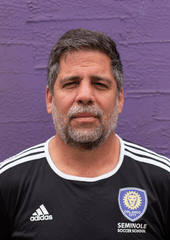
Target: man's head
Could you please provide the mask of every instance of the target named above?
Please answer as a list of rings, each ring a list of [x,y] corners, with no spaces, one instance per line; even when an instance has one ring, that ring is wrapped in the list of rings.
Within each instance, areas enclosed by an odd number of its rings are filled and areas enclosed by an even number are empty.
[[[103,33],[95,33],[100,40],[102,42],[98,45],[94,38],[90,37],[93,32],[86,30],[77,30],[73,30],[74,34],[73,34],[76,44],[71,40],[69,32],[67,40],[67,32],[54,47],[50,56],[48,72],[49,70],[49,84],[46,91],[47,107],[48,112],[52,114],[54,123],[58,136],[67,144],[73,147],[86,150],[95,149],[105,142],[110,134],[114,132],[116,125],[118,114],[122,111],[123,103],[123,96],[122,83],[123,85],[122,70],[119,56],[111,39],[106,36],[102,37],[108,40],[104,42],[99,36]],[[106,53],[104,43],[106,44],[108,41],[116,53],[110,52]],[[90,48],[88,44],[87,38],[89,38],[90,43],[93,48]],[[83,43],[83,47],[78,46],[79,41]],[[112,56],[116,56],[111,60],[111,56]],[[118,77],[116,82],[115,75]],[[78,35],[78,32],[83,34]],[[71,47],[68,46],[70,42]],[[54,56],[57,51],[56,57]],[[62,47],[67,45],[67,47]]]
[[[114,41],[109,37],[105,34],[101,32],[93,31],[87,29],[83,29],[79,28],[80,29],[74,29],[69,31],[64,34],[54,46],[51,52],[48,65],[47,73],[48,85],[51,93],[53,94],[53,88],[59,72],[60,68],[60,62],[61,56],[66,55],[70,52],[76,51],[87,50],[103,52],[104,53],[110,58],[111,62],[111,70],[114,78],[117,84],[118,92],[119,93],[123,86],[123,72],[119,54],[116,48],[116,45]]]

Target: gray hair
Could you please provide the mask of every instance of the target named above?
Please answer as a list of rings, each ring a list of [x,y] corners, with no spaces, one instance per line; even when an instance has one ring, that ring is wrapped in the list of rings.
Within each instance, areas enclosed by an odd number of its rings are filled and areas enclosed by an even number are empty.
[[[74,29],[69,31],[64,34],[54,46],[51,52],[49,59],[47,71],[47,75],[48,85],[51,93],[53,94],[53,90],[55,82],[57,78],[59,71],[60,58],[65,54],[65,55],[72,51],[88,50],[95,51],[99,51],[106,54],[106,55],[110,57],[111,61],[111,64],[112,74],[117,84],[118,92],[118,94],[123,86],[123,71],[119,53],[117,51],[115,42],[109,37],[105,34],[101,32],[93,31],[87,29],[83,29],[79,28],[80,29]]]

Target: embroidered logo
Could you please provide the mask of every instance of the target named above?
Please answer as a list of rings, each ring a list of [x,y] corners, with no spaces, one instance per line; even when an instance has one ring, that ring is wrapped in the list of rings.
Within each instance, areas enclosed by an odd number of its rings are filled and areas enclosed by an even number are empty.
[[[37,212],[34,212],[30,218],[30,221],[37,221],[52,220],[53,218],[53,216],[51,215],[49,215],[49,213],[43,204],[35,211]]]
[[[138,188],[123,188],[119,190],[119,192],[118,201],[120,209],[123,215],[128,219],[133,222],[137,220],[142,217],[145,212],[146,211],[148,202],[147,197],[146,191]]]

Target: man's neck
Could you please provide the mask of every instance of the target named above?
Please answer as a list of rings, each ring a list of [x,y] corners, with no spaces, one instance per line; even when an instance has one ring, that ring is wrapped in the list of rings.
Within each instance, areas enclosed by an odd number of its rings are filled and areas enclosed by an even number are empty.
[[[104,144],[97,148],[91,151],[87,150],[82,150],[76,149],[64,143],[64,141],[57,135],[50,141],[49,146],[49,150],[52,160],[58,169],[62,172],[66,174],[81,177],[90,177],[90,178],[99,176],[107,173],[113,170],[116,166],[119,160],[120,150],[120,143],[118,137],[113,132],[108,138]]]

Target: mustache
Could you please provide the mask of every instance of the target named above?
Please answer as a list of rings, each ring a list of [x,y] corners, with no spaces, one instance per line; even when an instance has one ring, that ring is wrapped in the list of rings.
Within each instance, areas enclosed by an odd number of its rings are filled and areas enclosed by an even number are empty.
[[[75,115],[81,113],[89,113],[95,116],[96,117],[101,118],[103,117],[103,113],[101,109],[99,107],[93,106],[85,106],[81,105],[83,106],[75,106],[71,107],[67,115],[67,117],[71,119],[72,117],[73,119]]]

